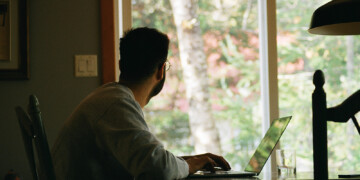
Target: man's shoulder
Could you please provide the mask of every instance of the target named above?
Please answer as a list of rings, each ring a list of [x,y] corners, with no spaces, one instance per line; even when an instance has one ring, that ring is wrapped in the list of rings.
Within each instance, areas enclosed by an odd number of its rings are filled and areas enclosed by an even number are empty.
[[[111,83],[109,83],[105,84],[98,88],[90,94],[87,98],[93,98],[97,99],[110,101],[127,100],[135,100],[133,95],[130,89],[125,86],[118,84],[120,83],[113,82]]]
[[[95,90],[82,100],[72,114],[70,118],[69,122],[74,120],[79,121],[79,119],[85,120],[91,122],[96,122],[101,119],[105,120],[106,119],[111,120],[115,117],[127,117],[130,115],[143,117],[141,107],[137,103],[133,97],[131,90],[127,88],[116,83],[108,83],[101,86]]]
[[[114,83],[108,83],[103,85],[96,89],[92,92],[86,97],[82,100],[76,109],[77,112],[83,112],[90,113],[102,114],[107,111],[111,108],[117,105],[122,104],[122,106],[130,106],[136,108],[138,108],[135,100],[133,97],[131,90],[118,84],[119,83],[112,82]]]

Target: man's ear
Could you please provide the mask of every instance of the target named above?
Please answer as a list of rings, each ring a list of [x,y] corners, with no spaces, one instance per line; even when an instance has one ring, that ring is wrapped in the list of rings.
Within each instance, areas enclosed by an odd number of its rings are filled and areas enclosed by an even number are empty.
[[[164,73],[166,64],[165,63],[160,67],[159,67],[156,73],[156,76],[157,80],[162,80],[164,77]]]

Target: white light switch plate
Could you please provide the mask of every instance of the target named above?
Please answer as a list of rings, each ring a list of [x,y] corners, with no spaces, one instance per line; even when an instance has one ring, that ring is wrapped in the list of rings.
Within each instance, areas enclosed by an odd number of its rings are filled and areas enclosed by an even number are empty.
[[[97,55],[75,55],[75,77],[94,77],[98,76],[97,59]]]

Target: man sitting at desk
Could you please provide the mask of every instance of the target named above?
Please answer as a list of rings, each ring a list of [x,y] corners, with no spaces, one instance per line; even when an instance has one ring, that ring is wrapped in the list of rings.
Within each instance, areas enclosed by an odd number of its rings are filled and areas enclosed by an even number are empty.
[[[150,132],[143,115],[142,108],[155,96],[161,91],[165,81],[169,40],[167,36],[155,29],[147,28],[137,28],[127,32],[120,41],[120,81],[106,84],[98,88],[83,100],[65,123],[52,150],[53,161],[57,178],[61,180],[84,179],[97,179],[101,180],[118,179],[175,179],[184,178],[200,169],[214,170],[215,165],[227,170],[231,168],[223,157],[208,153],[202,155],[178,157],[167,151],[155,136]]]

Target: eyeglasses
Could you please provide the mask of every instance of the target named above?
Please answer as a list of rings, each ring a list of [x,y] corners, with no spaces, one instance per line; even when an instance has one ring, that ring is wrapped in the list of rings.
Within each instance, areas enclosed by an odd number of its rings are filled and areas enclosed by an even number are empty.
[[[168,71],[171,67],[171,65],[169,61],[167,60],[166,59],[165,66],[165,70]]]

